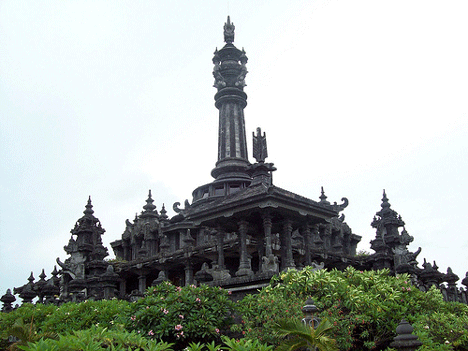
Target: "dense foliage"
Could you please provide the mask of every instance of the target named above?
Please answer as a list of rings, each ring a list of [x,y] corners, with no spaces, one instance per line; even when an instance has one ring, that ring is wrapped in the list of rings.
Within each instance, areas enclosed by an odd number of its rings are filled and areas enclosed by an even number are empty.
[[[445,303],[440,292],[435,288],[426,293],[421,292],[410,284],[408,276],[391,277],[387,271],[371,271],[361,272],[351,268],[341,271],[317,271],[307,268],[301,271],[291,270],[274,277],[269,285],[254,295],[249,295],[236,303],[231,301],[228,291],[216,287],[200,286],[177,287],[169,283],[149,288],[144,298],[132,303],[120,300],[67,303],[60,306],[25,304],[13,312],[0,314],[0,350],[6,348],[6,341],[9,335],[18,335],[23,342],[16,347],[26,350],[171,350],[216,350],[222,347],[227,350],[238,350],[267,351],[284,341],[285,328],[278,334],[278,324],[285,325],[284,320],[300,321],[303,316],[301,308],[307,298],[312,297],[320,310],[319,317],[328,320],[326,338],[335,339],[339,350],[386,350],[395,335],[396,326],[402,318],[407,319],[413,326],[423,345],[420,351],[437,350],[468,350],[468,306],[458,303]],[[227,338],[233,332],[244,337],[239,340]],[[302,331],[296,328],[296,335],[311,339]],[[241,323],[234,324],[232,317],[236,312]]]
[[[149,288],[145,297],[130,305],[130,313],[122,321],[127,330],[132,330],[144,334],[153,339],[159,339],[180,344],[185,344],[189,341],[194,342],[219,340],[221,332],[233,322],[231,316],[233,312],[234,304],[229,297],[229,292],[223,289],[210,287],[203,285],[199,287],[191,286],[181,288],[168,283],[164,283],[155,287]]]
[[[13,312],[0,314],[0,336],[3,340],[7,339],[13,327],[19,320],[25,325],[33,325],[37,333],[37,340],[42,335],[54,333],[73,338],[74,332],[95,327],[102,327],[109,331],[112,330],[133,332],[141,337],[153,340],[160,340],[170,343],[174,343],[176,349],[184,348],[191,342],[219,342],[221,335],[232,323],[232,317],[234,304],[229,297],[229,291],[215,287],[201,286],[177,287],[167,282],[156,287],[152,287],[147,290],[145,297],[133,303],[120,300],[87,301],[80,303],[66,303],[59,307],[52,305],[40,305],[25,304]],[[43,341],[50,344],[55,341]]]
[[[239,308],[243,317],[241,324],[235,327],[247,337],[260,339],[269,343],[276,344],[280,341],[274,331],[275,325],[286,317],[296,320],[302,318],[301,307],[308,297],[312,297],[320,311],[319,318],[327,318],[334,326],[334,335],[340,350],[353,350],[386,349],[395,335],[395,329],[402,318],[406,319],[415,327],[415,332],[424,344],[421,350],[468,350],[468,306],[458,303],[445,303],[440,292],[434,288],[425,293],[412,286],[407,275],[395,277],[389,276],[388,270],[360,272],[351,267],[343,271],[333,270],[329,272],[325,270],[313,271],[310,267],[301,271],[291,270],[273,279],[270,285],[255,295],[246,296],[240,303]]]

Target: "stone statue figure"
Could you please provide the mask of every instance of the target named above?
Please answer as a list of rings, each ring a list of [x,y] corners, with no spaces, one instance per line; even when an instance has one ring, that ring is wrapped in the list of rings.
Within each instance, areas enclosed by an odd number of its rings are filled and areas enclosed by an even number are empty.
[[[257,162],[261,162],[263,163],[268,156],[267,148],[266,135],[264,132],[262,137],[261,133],[261,129],[259,126],[257,129],[257,135],[253,133],[253,156],[256,160]]]

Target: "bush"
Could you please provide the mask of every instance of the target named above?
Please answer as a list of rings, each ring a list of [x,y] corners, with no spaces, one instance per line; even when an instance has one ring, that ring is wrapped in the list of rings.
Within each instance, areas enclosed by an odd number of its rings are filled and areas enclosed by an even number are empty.
[[[221,333],[231,324],[234,305],[230,299],[228,291],[217,287],[209,287],[205,285],[198,287],[193,286],[185,287],[177,287],[168,282],[148,289],[145,297],[131,304],[129,313],[122,322],[128,330],[143,334],[152,339],[158,339],[176,343],[178,348],[185,346],[190,342],[196,342],[219,341]]]
[[[456,340],[448,340],[452,350],[468,350],[468,306],[458,303],[444,302],[439,291],[434,288],[427,293],[421,292],[409,283],[409,276],[405,275],[392,278],[387,270],[360,272],[349,266],[345,271],[333,270],[329,272],[325,270],[315,271],[308,267],[301,271],[291,270],[273,278],[269,286],[263,289],[256,295],[248,296],[238,304],[243,318],[242,323],[233,328],[252,338],[261,338],[267,342],[277,344],[280,340],[274,332],[274,326],[285,317],[297,320],[302,318],[301,308],[307,298],[311,296],[321,311],[319,317],[328,318],[335,327],[334,335],[341,350],[385,349],[393,339],[396,328],[402,318],[407,319],[414,327],[424,345],[442,349],[447,347],[445,341],[451,330],[455,331]],[[438,318],[429,325],[430,318]]]
[[[2,338],[8,337],[7,332],[13,325],[16,320],[20,319],[26,324],[33,322],[38,333],[51,333],[63,334],[70,333],[76,330],[89,329],[92,325],[112,328],[116,322],[117,317],[128,313],[130,303],[126,301],[116,300],[109,300],[93,301],[89,300],[81,303],[66,303],[58,307],[54,305],[30,304],[24,304],[19,308],[9,313],[4,313],[0,314],[0,329],[3,330]]]

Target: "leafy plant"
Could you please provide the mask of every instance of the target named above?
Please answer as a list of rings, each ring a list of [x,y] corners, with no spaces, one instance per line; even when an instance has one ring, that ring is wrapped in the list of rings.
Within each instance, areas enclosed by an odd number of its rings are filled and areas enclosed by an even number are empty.
[[[152,339],[159,339],[175,343],[179,349],[191,343],[215,341],[219,340],[221,332],[229,326],[232,320],[231,316],[233,312],[234,304],[230,299],[228,291],[217,287],[210,287],[205,285],[198,287],[193,286],[183,287],[177,287],[168,282],[148,289],[145,297],[131,304],[129,313],[122,322],[128,330],[133,330]]]
[[[468,350],[468,306],[458,303],[444,302],[441,293],[434,288],[427,292],[423,292],[412,286],[408,275],[390,276],[388,270],[363,272],[350,267],[342,271],[335,270],[329,271],[323,270],[315,271],[307,267],[301,271],[290,270],[272,279],[269,285],[255,295],[246,296],[239,304],[239,309],[242,315],[242,322],[232,328],[249,338],[257,338],[276,345],[281,341],[274,332],[274,326],[283,318],[298,320],[302,318],[301,308],[308,297],[312,297],[320,311],[319,315],[321,319],[327,318],[334,326],[333,335],[340,350],[356,350],[385,349],[394,338],[397,325],[402,318],[406,318],[414,326],[416,334],[421,335],[421,342],[436,349],[445,349],[447,340],[453,350]],[[424,329],[427,320],[434,317],[435,312],[439,313],[437,322],[441,325]],[[448,338],[451,329],[457,336],[455,340]]]
[[[225,336],[222,336],[222,340],[226,346],[222,348],[226,350],[239,351],[268,351],[273,349],[273,346],[262,343],[257,339],[241,339],[237,340],[235,339],[231,339]]]
[[[305,348],[322,351],[334,351],[338,350],[335,340],[329,336],[333,327],[327,319],[323,319],[315,329],[302,323],[300,320],[285,320],[280,322],[276,328],[275,328],[279,336],[287,336],[288,338],[281,343],[276,349],[278,351],[289,351],[300,350]]]

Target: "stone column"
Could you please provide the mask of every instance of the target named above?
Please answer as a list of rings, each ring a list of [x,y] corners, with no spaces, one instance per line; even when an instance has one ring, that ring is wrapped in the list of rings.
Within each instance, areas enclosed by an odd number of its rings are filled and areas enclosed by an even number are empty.
[[[247,221],[239,221],[239,231],[240,253],[240,262],[238,271],[236,272],[236,276],[245,276],[252,275],[253,273],[250,262],[248,259],[247,247],[246,243],[247,229]]]
[[[184,269],[185,271],[185,286],[189,286],[189,285],[193,284],[193,267],[191,263],[187,261]]]
[[[265,240],[265,255],[262,259],[262,272],[272,272],[277,273],[279,269],[278,264],[278,258],[273,255],[272,246],[272,240],[271,236],[272,222],[271,217],[268,213],[263,216],[263,225]]]
[[[144,274],[140,274],[138,278],[139,286],[139,291],[142,293],[144,293],[146,289],[146,275]]]
[[[225,269],[224,248],[224,236],[225,234],[223,230],[224,229],[218,228],[216,237],[217,241],[217,245],[218,259],[218,267],[221,271]]]
[[[290,268],[295,268],[295,265],[293,257],[292,248],[291,236],[292,230],[292,224],[290,220],[286,220],[284,223],[283,229],[283,233],[285,248],[285,257],[283,257],[284,261],[282,264],[282,270],[284,271]]]
[[[265,240],[265,256],[268,257],[272,254],[272,241],[271,236],[272,222],[271,218],[269,214],[267,214],[263,216],[263,225]]]
[[[303,229],[303,233],[305,248],[305,264],[306,266],[310,266],[311,264],[311,251],[310,253],[311,247],[311,234],[310,225],[308,224],[306,224]]]

